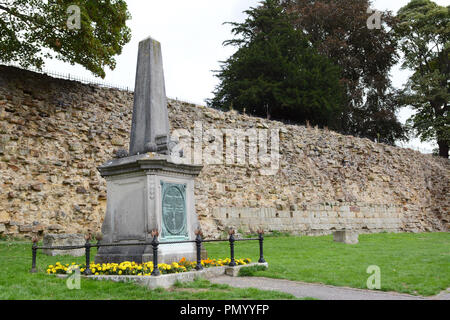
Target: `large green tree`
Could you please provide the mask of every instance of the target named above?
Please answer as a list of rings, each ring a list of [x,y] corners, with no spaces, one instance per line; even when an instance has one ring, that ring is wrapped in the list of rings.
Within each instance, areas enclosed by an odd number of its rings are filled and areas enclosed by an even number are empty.
[[[414,71],[402,93],[404,105],[412,106],[416,114],[408,121],[417,132],[423,141],[437,141],[440,157],[449,158],[450,132],[450,116],[449,112],[450,88],[450,7],[443,7],[429,0],[413,0],[399,10],[398,15],[400,22],[396,29],[401,41],[401,48],[404,54],[404,62],[403,67]]]
[[[126,22],[130,17],[125,0],[100,0],[96,1],[86,0],[0,0],[0,62],[17,62],[23,67],[33,66],[41,69],[46,58],[55,58],[73,64],[80,64],[97,76],[105,77],[105,66],[114,69],[116,64],[114,57],[120,54],[124,45],[131,40],[130,29],[126,26]],[[79,8],[79,26],[77,17],[77,11],[67,9],[74,4]]]
[[[304,123],[308,122],[315,125],[334,127],[340,111],[342,91],[339,81],[339,69],[330,62],[328,58],[318,54],[301,31],[295,30],[292,23],[292,18],[276,0],[267,0],[260,3],[258,7],[245,11],[248,16],[244,23],[231,23],[235,37],[223,44],[237,46],[237,51],[227,61],[223,62],[221,71],[216,72],[220,82],[215,91],[215,97],[208,101],[209,105],[218,108],[232,108],[239,111],[246,111],[253,115],[280,120],[288,120],[299,123]]]
[[[341,69],[340,79],[345,89],[345,99],[341,116],[341,132],[390,144],[394,144],[396,140],[406,139],[404,127],[396,117],[398,105],[395,100],[395,90],[392,85],[390,77],[391,68],[400,60],[397,51],[398,43],[393,31],[396,21],[391,12],[387,11],[382,12],[378,15],[380,24],[371,28],[367,27],[369,18],[374,12],[367,10],[374,8],[369,0],[284,0],[283,4],[289,12],[295,15],[294,26],[308,36],[310,41],[320,54],[327,56]]]

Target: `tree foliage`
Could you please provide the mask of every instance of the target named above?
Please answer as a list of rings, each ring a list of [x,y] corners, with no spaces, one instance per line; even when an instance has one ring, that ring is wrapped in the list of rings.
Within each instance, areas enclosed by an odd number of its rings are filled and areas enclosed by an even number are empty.
[[[294,22],[295,27],[305,33],[319,53],[325,55],[341,68],[340,79],[345,88],[345,97],[344,110],[341,115],[341,125],[340,132],[392,144],[397,140],[406,138],[404,128],[395,115],[399,104],[394,100],[395,94],[390,78],[390,71],[399,59],[397,52],[397,39],[392,29],[396,24],[396,20],[390,11],[381,12],[381,29],[369,29],[366,24],[370,16],[368,9],[372,7],[369,0],[287,0],[283,2],[288,11],[294,14],[296,18]]]
[[[413,70],[413,74],[410,78],[402,93],[402,101],[404,105],[412,106],[416,113],[409,122],[424,141],[436,140],[439,147],[439,155],[448,159],[449,154],[450,134],[450,117],[449,112],[450,90],[450,7],[439,6],[430,0],[412,0],[398,11],[399,24],[396,29],[397,34],[401,42],[401,49],[404,54],[404,60],[403,67]]]
[[[245,11],[248,16],[244,23],[230,23],[233,27],[232,31],[235,36],[233,40],[226,41],[223,45],[231,45],[237,47],[237,51],[227,61],[223,62],[221,70],[216,72],[220,82],[215,91],[215,97],[208,101],[209,105],[218,108],[232,108],[239,111],[246,111],[253,115],[281,120],[288,120],[300,123],[308,121],[312,124],[333,127],[340,112],[342,91],[339,81],[339,69],[330,62],[328,58],[318,54],[302,32],[294,29],[291,16],[279,5],[279,1],[273,0],[265,0],[258,7]]]
[[[126,26],[126,22],[130,17],[125,0],[101,0],[97,1],[83,0],[0,0],[0,62],[17,62],[23,67],[33,66],[41,69],[45,58],[55,58],[73,64],[80,64],[97,76],[105,77],[104,67],[114,69],[116,64],[114,57],[121,53],[123,46],[131,40],[130,29]],[[70,16],[67,10],[70,5],[77,5],[80,9],[81,24],[79,29],[68,28],[67,23]]]

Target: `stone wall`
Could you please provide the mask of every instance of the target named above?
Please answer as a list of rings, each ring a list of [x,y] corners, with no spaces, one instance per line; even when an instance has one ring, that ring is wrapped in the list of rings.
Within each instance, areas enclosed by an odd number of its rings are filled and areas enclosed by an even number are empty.
[[[306,234],[323,234],[335,229],[352,228],[367,232],[392,231],[448,231],[450,171],[449,161],[410,150],[393,147],[325,130],[284,124],[230,112],[225,113],[201,106],[169,100],[169,112],[172,129],[194,130],[196,120],[201,122],[204,130],[234,128],[245,129],[280,129],[280,167],[277,175],[261,176],[259,166],[254,164],[206,165],[196,184],[197,211],[203,228],[208,236],[218,236],[229,226],[245,231],[253,231],[260,227],[270,231],[284,231]],[[106,207],[105,183],[95,168],[114,156],[116,149],[127,149],[132,115],[133,95],[129,92],[103,88],[54,78],[14,68],[0,66],[0,235],[29,236],[36,233],[73,233],[96,232],[100,230]]]
[[[280,211],[275,208],[217,208],[213,210],[213,216],[217,218],[223,224],[227,226],[232,226],[241,232],[246,233],[256,233],[258,226],[264,226],[266,230],[273,230],[296,234],[318,235],[327,234],[334,230],[350,229],[365,232],[397,232],[402,230],[402,213],[403,209],[402,205],[358,204],[351,205],[338,203],[324,203],[326,204],[308,205],[304,205],[300,208],[296,208],[289,211]]]

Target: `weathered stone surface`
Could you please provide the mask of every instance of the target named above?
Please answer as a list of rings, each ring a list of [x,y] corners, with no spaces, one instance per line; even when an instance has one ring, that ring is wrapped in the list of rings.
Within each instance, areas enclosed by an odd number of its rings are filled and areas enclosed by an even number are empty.
[[[139,49],[137,66],[133,113],[130,143],[130,156],[152,152],[167,152],[170,133],[167,106],[167,99],[165,89],[165,85],[161,47],[159,42],[150,38],[147,38],[139,43]],[[165,141],[161,145],[158,141],[158,137],[164,137]]]
[[[348,244],[358,244],[359,240],[359,233],[355,231],[351,230],[341,230],[339,231],[334,231],[333,234],[334,242],[338,242]]]
[[[160,43],[149,38],[139,43],[138,61],[129,157],[110,160],[98,169],[107,182],[108,195],[106,216],[102,228],[103,237],[102,244],[121,244],[133,241],[152,241],[154,230],[160,230],[159,238],[160,242],[195,240],[194,232],[199,229],[198,217],[195,210],[194,181],[203,167],[194,165],[173,163],[168,155],[170,134],[161,50]],[[120,246],[118,247],[101,247],[95,258],[96,262],[113,262],[134,261],[140,263],[153,260],[153,250],[149,246],[131,248]],[[195,245],[186,243],[173,246],[161,246],[158,251],[158,260],[163,263],[169,263],[185,258],[193,261],[195,257]],[[113,145],[121,145],[118,138],[112,138]]]
[[[22,225],[20,226],[19,227],[19,231],[23,233],[26,232],[31,232],[33,230],[33,226],[31,225]]]
[[[194,179],[200,172],[201,166],[174,164],[169,162],[169,156],[145,154],[109,161],[98,169],[106,179],[108,191],[108,207],[102,229],[103,237],[102,244],[111,244],[135,242],[152,242],[152,230],[161,230],[159,239],[161,242],[187,240],[195,240],[194,232],[199,228],[198,218],[195,211],[194,186]],[[95,258],[96,263],[132,261],[140,263],[153,260],[152,246],[139,246],[137,247],[101,247]],[[170,263],[178,261],[183,258],[194,261],[196,257],[196,250],[193,242],[175,245],[162,245],[158,251],[158,258],[161,263]],[[168,197],[164,197],[173,189],[183,193],[176,203],[166,203],[166,199],[174,200],[173,193]],[[161,190],[161,194],[154,192],[157,188]],[[151,173],[147,172],[149,167],[153,169]],[[169,217],[167,222],[165,218],[166,213]]]
[[[84,246],[85,242],[84,235],[80,234],[45,234],[43,241],[43,246],[46,247],[69,246]],[[50,256],[67,255],[78,257],[85,255],[85,250],[82,248],[79,249],[67,250],[43,250],[43,253]]]
[[[172,130],[179,129],[193,130],[196,121],[201,121],[204,130],[237,128],[247,130],[260,126],[280,129],[280,169],[275,176],[261,176],[255,165],[206,165],[196,180],[196,208],[205,237],[219,237],[227,227],[234,226],[243,230],[255,230],[261,225],[266,231],[273,230],[303,234],[330,234],[345,227],[351,227],[361,232],[400,232],[448,231],[450,200],[450,161],[414,151],[385,145],[328,131],[254,118],[234,112],[223,112],[196,105],[168,99],[169,118]],[[0,155],[0,221],[6,228],[5,234],[16,236],[30,235],[35,232],[19,232],[19,226],[39,222],[47,232],[82,233],[99,232],[106,212],[106,184],[95,168],[115,157],[116,149],[128,149],[128,136],[131,129],[133,102],[133,93],[60,80],[30,72],[0,66],[0,100],[5,102],[0,108],[0,145],[3,151]],[[25,95],[20,88],[26,88],[39,95],[44,103],[33,106],[24,105]],[[113,146],[110,141],[114,138],[124,141],[124,147]],[[41,184],[40,192],[29,188],[34,184]],[[77,187],[84,187],[89,193],[77,193]],[[18,119],[26,119],[25,124],[19,125]],[[49,127],[54,128],[55,132],[48,132]],[[91,188],[91,182],[99,183]],[[55,214],[62,211],[66,216]],[[47,117],[39,116],[45,112]],[[76,204],[80,210],[74,210]]]

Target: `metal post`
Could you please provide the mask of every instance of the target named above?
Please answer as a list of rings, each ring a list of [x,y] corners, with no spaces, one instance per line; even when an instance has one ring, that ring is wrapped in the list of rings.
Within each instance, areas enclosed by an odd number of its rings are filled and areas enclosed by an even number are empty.
[[[258,232],[259,236],[260,253],[260,258],[258,262],[260,263],[264,263],[266,262],[264,258],[263,249],[263,243],[264,239],[263,234],[264,234],[263,230],[259,230]]]
[[[90,252],[91,246],[90,242],[91,236],[89,233],[85,238],[86,238],[85,248],[86,266],[84,273],[86,275],[92,275],[92,272],[90,268]]]
[[[198,271],[203,270],[203,267],[201,263],[201,251],[202,237],[202,233],[199,229],[195,232],[196,236],[196,240],[197,258],[197,264],[195,269]]]
[[[38,240],[35,236],[32,241],[33,241],[32,250],[32,267],[30,271],[30,273],[37,273],[36,263],[37,251],[37,244]]]
[[[236,265],[234,253],[234,244],[235,240],[234,236],[235,232],[232,228],[229,232],[230,237],[229,240],[230,244],[230,248],[231,258],[230,256],[231,261],[229,265],[231,267],[235,267]]]
[[[158,239],[159,233],[157,230],[153,230],[152,233],[153,239],[152,243],[153,253],[153,271],[151,275],[154,276],[160,276],[160,272],[158,266],[158,249],[159,243]]]

